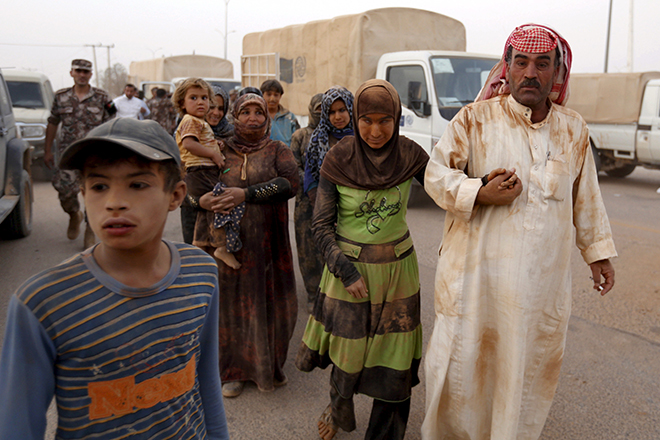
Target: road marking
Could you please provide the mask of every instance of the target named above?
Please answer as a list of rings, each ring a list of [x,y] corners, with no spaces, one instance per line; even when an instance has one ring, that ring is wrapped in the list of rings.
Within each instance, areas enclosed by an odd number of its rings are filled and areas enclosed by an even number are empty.
[[[660,230],[646,227],[644,226],[635,225],[620,221],[614,219],[610,219],[610,223],[616,225],[634,229],[641,230],[658,234],[660,234]]]

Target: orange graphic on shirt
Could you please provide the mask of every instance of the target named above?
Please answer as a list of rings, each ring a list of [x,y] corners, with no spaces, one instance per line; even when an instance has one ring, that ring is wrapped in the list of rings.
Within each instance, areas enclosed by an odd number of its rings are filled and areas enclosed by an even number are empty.
[[[131,413],[136,409],[144,409],[180,396],[193,389],[195,381],[196,364],[194,355],[182,370],[149,379],[136,385],[134,376],[109,381],[88,383],[88,393],[91,399],[91,404],[89,408],[89,419],[93,420],[115,416],[119,416]]]

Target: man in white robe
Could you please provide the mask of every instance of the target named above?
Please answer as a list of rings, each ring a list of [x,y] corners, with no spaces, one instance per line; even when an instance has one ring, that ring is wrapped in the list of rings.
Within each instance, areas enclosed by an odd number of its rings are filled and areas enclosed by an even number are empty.
[[[566,41],[551,29],[536,25],[517,27],[506,42],[503,60],[494,70],[476,102],[460,110],[433,151],[426,171],[425,190],[447,212],[436,274],[435,295],[436,320],[425,359],[427,411],[422,428],[422,439],[483,440],[538,440],[557,386],[571,307],[570,255],[575,242],[591,271],[595,289],[604,295],[614,286],[614,270],[609,259],[616,256],[607,215],[603,204],[589,142],[587,125],[579,114],[561,105],[566,99],[572,52]]]

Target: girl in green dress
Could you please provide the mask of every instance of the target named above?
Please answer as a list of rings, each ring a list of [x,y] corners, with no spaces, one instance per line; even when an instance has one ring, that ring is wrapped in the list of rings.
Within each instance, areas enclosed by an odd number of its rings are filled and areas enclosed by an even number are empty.
[[[356,134],[345,138],[328,151],[322,164],[312,227],[316,244],[326,263],[313,312],[310,316],[295,365],[304,372],[333,365],[330,394],[331,401],[318,422],[320,437],[325,440],[333,438],[338,429],[353,431],[356,426],[352,396],[359,392],[375,399],[365,439],[403,439],[410,409],[411,388],[419,383],[418,372],[422,349],[419,273],[416,256],[406,222],[407,202],[413,177],[422,183],[428,155],[418,144],[398,134],[402,107],[396,90],[386,81],[371,80],[360,86],[355,96],[353,119]]]

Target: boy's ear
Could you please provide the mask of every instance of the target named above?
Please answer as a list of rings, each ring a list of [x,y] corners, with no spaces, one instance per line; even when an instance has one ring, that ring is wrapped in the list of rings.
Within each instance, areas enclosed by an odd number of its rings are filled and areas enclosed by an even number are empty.
[[[186,185],[184,181],[179,181],[176,185],[172,193],[169,207],[169,211],[173,211],[178,208],[179,208],[183,201],[187,193],[187,189]]]

